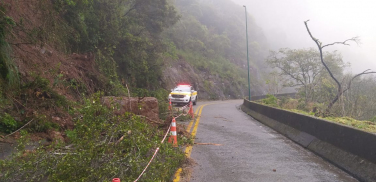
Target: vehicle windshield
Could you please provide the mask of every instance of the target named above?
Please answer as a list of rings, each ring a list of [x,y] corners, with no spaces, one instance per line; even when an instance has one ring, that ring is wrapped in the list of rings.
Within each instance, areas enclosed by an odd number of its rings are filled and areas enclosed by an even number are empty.
[[[182,86],[178,87],[175,87],[173,91],[180,92],[190,92],[190,87],[186,86],[182,87]]]

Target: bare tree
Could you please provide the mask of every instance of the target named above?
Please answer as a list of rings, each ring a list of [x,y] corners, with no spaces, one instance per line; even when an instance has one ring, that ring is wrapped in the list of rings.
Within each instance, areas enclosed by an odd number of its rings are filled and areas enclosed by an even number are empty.
[[[342,83],[339,82],[332,73],[331,71],[325,62],[323,58],[323,52],[322,50],[326,47],[338,44],[345,45],[349,45],[348,42],[354,42],[358,44],[359,44],[360,40],[358,37],[354,37],[346,40],[342,42],[334,42],[329,44],[323,45],[317,38],[313,37],[312,33],[310,31],[308,25],[308,21],[310,20],[308,20],[304,22],[307,30],[309,34],[312,39],[316,44],[319,50],[320,54],[321,63],[322,63],[332,79],[336,82],[337,86],[337,93],[333,100],[330,102],[326,110],[326,113],[330,113],[330,111],[332,107],[338,100],[343,94],[351,88],[351,84],[354,79],[362,75],[376,73],[376,72],[372,71],[368,69],[360,73],[355,75],[350,79],[349,80],[345,88],[343,88]]]

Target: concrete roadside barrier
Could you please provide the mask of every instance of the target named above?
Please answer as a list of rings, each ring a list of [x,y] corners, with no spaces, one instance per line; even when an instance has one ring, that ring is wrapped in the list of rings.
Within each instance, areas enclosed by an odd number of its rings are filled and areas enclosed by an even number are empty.
[[[272,95],[280,99],[281,98],[285,97],[286,98],[294,98],[296,97],[296,93],[286,93],[282,94],[274,94]],[[266,95],[260,95],[256,96],[251,96],[251,100],[253,101],[257,100],[264,99],[268,96]]]
[[[376,181],[376,135],[340,124],[313,117],[295,113],[275,108],[244,100],[242,107],[242,110],[257,120],[282,134],[311,151],[351,174],[360,181]]]

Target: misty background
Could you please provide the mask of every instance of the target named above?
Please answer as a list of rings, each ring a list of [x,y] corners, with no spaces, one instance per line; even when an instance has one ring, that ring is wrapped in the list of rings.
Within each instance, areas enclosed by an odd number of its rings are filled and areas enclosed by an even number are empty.
[[[376,70],[376,65],[375,61],[376,52],[374,46],[376,43],[376,25],[373,20],[376,15],[374,9],[376,2],[371,0],[360,0],[356,1],[346,0],[282,0],[232,0],[239,5],[246,5],[248,13],[254,17],[256,24],[262,28],[271,50],[287,47],[294,49],[299,49],[313,47],[317,49],[316,45],[309,36],[303,22],[310,19],[308,24],[313,36],[318,39],[324,44],[341,41],[358,36],[361,40],[361,44],[351,43],[351,46],[338,45],[323,49],[329,51],[337,50],[342,54],[344,62],[348,62],[352,65],[346,70],[354,74],[369,69]]]

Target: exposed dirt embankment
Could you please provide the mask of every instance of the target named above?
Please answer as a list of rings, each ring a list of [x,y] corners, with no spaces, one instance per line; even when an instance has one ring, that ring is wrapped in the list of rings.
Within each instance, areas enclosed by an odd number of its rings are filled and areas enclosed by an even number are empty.
[[[4,97],[9,100],[4,104],[0,105],[0,113],[7,113],[15,119],[20,127],[29,121],[34,120],[27,126],[34,132],[39,133],[40,138],[46,138],[50,140],[61,137],[61,133],[58,137],[53,131],[72,129],[74,126],[72,117],[67,113],[72,109],[70,103],[83,100],[83,95],[89,95],[100,90],[105,91],[109,88],[107,78],[100,73],[95,63],[95,58],[94,54],[90,52],[82,54],[68,53],[64,49],[65,46],[62,35],[66,35],[66,31],[70,31],[61,26],[64,22],[55,11],[51,1],[45,0],[35,0],[23,1],[5,0],[0,3],[6,9],[6,16],[10,17],[14,22],[6,41],[8,42],[11,49],[10,58],[17,69],[19,78],[19,88],[10,89],[6,92]]]
[[[14,103],[13,107],[5,108],[7,112],[17,111],[18,113],[13,112],[13,116],[19,114],[19,121],[32,117],[39,117],[44,115],[46,120],[52,121],[57,124],[62,128],[68,129],[73,127],[72,119],[64,109],[67,109],[65,103],[71,101],[78,101],[82,99],[82,94],[88,95],[94,93],[100,89],[104,90],[106,78],[95,68],[95,58],[91,53],[85,54],[80,54],[65,55],[50,46],[45,46],[41,47],[34,45],[24,45],[13,46],[13,51],[14,61],[17,66],[19,72],[22,89],[19,93],[8,95],[13,99]]]
[[[45,0],[39,1],[40,0],[21,1],[5,0],[3,4],[7,10],[7,15],[15,21],[16,25],[13,29],[13,36],[10,36],[9,41],[12,48],[12,57],[18,68],[22,82],[33,81],[36,76],[40,76],[49,80],[51,88],[71,100],[75,100],[79,99],[81,94],[75,93],[79,90],[71,92],[69,88],[76,87],[83,87],[87,93],[92,93],[98,90],[98,88],[105,88],[103,84],[105,80],[104,76],[100,74],[95,65],[95,58],[94,54],[90,52],[83,54],[66,54],[64,48],[64,42],[61,42],[59,35],[63,31],[67,31],[56,24],[62,24],[65,22],[54,12],[54,8],[50,2]]]

